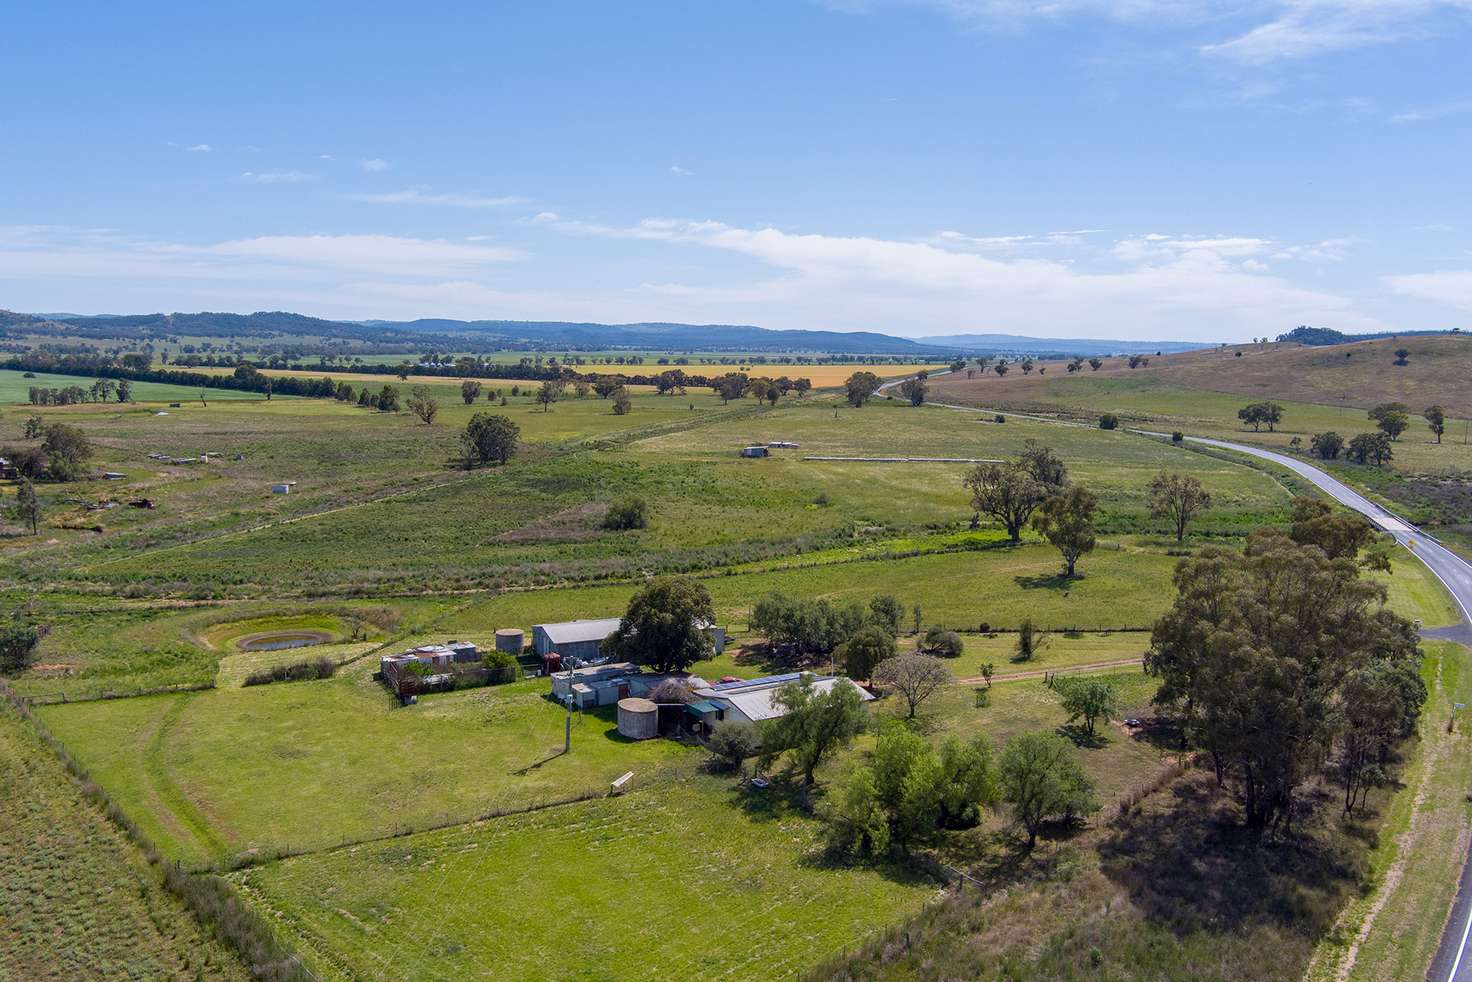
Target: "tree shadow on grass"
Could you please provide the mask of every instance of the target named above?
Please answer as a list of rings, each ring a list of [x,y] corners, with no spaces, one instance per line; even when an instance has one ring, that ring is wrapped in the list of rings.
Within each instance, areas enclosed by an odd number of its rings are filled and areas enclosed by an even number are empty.
[[[1021,575],[1014,577],[1014,582],[1023,590],[1042,589],[1067,591],[1077,584],[1080,577],[1069,578],[1060,573],[1055,573],[1048,575]]]
[[[769,776],[767,787],[758,789],[747,780],[740,780],[733,784],[728,793],[729,801],[751,820],[765,822],[790,820],[795,817],[812,817],[815,797],[822,797],[815,787],[803,787],[799,781]]]
[[[1071,723],[1058,726],[1057,732],[1072,742],[1075,746],[1086,749],[1098,749],[1108,745],[1109,741],[1105,733],[1097,728],[1092,734],[1081,724]]]
[[[1146,917],[1182,936],[1198,930],[1239,931],[1263,924],[1317,938],[1331,926],[1335,913],[1360,879],[1363,864],[1334,822],[1303,821],[1304,831],[1264,836],[1239,824],[1235,806],[1207,774],[1189,774],[1143,810],[1130,815],[1099,847],[1101,872],[1124,889]]]

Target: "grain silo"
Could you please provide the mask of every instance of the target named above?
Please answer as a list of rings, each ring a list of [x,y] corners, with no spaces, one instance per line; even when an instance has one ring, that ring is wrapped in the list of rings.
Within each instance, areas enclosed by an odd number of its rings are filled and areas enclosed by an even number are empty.
[[[631,739],[640,740],[658,737],[658,707],[654,702],[643,698],[631,697],[622,699],[618,702],[617,711],[618,722],[617,727],[620,734]]]
[[[524,647],[524,631],[514,628],[506,628],[495,631],[495,650],[511,655],[515,657],[520,656]]]

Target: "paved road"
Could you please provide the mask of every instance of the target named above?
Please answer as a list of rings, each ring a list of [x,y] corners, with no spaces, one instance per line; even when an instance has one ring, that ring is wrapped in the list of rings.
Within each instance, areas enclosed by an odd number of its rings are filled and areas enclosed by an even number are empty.
[[[1236,451],[1272,461],[1293,471],[1311,482],[1343,504],[1360,512],[1417,556],[1447,587],[1463,611],[1464,629],[1472,624],[1472,566],[1428,536],[1313,465],[1286,455],[1254,447],[1206,438],[1186,437],[1194,442]],[[1472,982],[1472,848],[1464,859],[1457,896],[1443,938],[1426,977],[1434,982]]]

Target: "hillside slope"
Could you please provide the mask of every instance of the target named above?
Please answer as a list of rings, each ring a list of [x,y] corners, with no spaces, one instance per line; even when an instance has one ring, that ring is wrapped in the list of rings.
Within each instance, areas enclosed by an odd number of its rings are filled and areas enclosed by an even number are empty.
[[[1287,343],[1237,346],[1151,357],[1148,365],[1130,369],[1123,358],[1110,359],[1096,372],[1085,365],[1077,376],[1068,376],[1062,363],[1048,362],[1046,375],[1011,372],[1001,379],[989,371],[973,379],[936,380],[942,394],[963,401],[1005,401],[1009,403],[1045,403],[1069,383],[1084,379],[1125,378],[1184,388],[1335,406],[1368,407],[1387,401],[1405,402],[1414,412],[1433,404],[1443,405],[1451,417],[1472,417],[1472,335],[1441,335],[1382,339],[1323,347],[1310,347]],[[1406,365],[1396,365],[1394,351],[1403,347],[1410,352]]]

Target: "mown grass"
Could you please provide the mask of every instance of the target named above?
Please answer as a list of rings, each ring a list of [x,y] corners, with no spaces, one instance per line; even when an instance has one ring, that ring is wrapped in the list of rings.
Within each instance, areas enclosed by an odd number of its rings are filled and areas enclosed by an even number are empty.
[[[651,781],[668,767],[703,756],[670,741],[630,742],[618,736],[612,707],[574,716],[572,754],[562,755],[564,712],[545,697],[547,682],[538,680],[424,697],[416,707],[400,707],[370,675],[378,665],[360,662],[329,680],[40,708],[47,724],[168,855],[196,862],[229,860],[256,851],[300,850],[455,821],[601,789],[628,769]]]
[[[925,876],[897,871],[829,867],[820,860],[816,823],[771,798],[744,797],[726,781],[696,777],[664,793],[646,791],[277,863],[233,876],[262,907],[278,913],[321,978],[494,977],[522,979],[784,978],[918,910],[938,887]]]
[[[5,701],[0,698],[0,828],[0,866],[4,871],[0,900],[0,977],[23,979],[58,979],[247,978],[245,968],[215,941],[201,933],[187,910],[166,891],[140,852],[81,797],[60,763]]]

